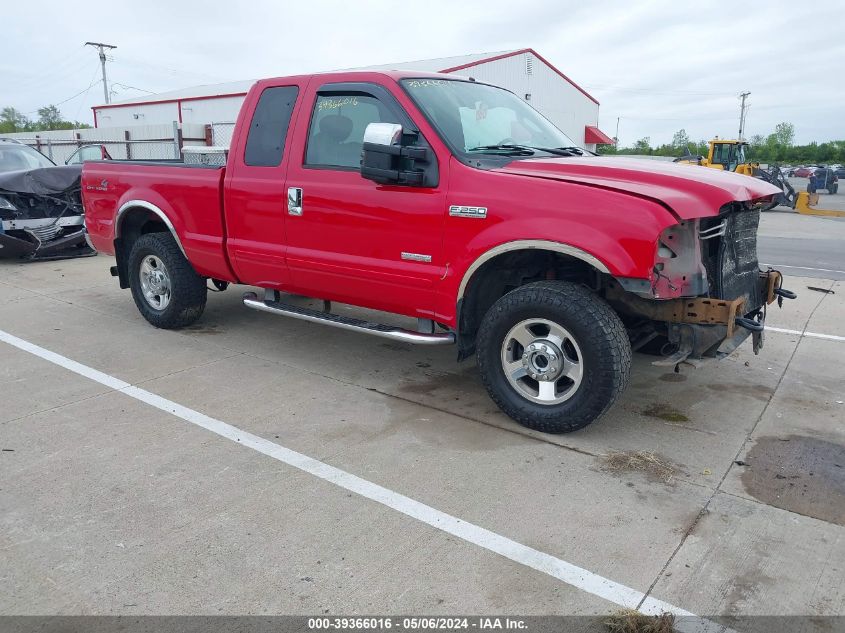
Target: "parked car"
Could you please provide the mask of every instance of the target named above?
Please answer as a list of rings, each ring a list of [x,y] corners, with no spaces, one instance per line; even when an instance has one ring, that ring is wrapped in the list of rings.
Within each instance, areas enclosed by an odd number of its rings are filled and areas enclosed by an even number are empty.
[[[845,178],[845,167],[839,167],[834,169],[834,174],[836,177],[840,179]]]
[[[87,160],[112,160],[111,156],[104,145],[98,144],[90,144],[79,147],[65,162],[66,165],[80,164]]]
[[[793,169],[792,176],[796,177],[807,178],[813,173],[816,168],[815,166],[809,167],[811,166],[804,166]]]
[[[651,344],[664,353],[654,362],[673,367],[687,359],[725,356],[753,333],[755,351],[760,349],[766,305],[783,295],[780,272],[759,270],[755,244],[760,212],[781,190],[761,180],[733,173],[636,159],[591,156],[513,93],[491,85],[446,75],[390,71],[333,73],[263,80],[253,86],[242,104],[226,166],[185,166],[141,161],[85,162],[82,180],[88,232],[96,249],[116,256],[112,273],[131,294],[142,316],[157,328],[183,328],[199,319],[206,305],[207,279],[221,289],[232,283],[259,286],[264,294],[246,293],[243,302],[250,308],[399,341],[426,345],[457,344],[459,360],[475,354],[483,383],[499,408],[521,424],[547,433],[569,432],[590,424],[610,407],[629,383],[632,350]],[[417,329],[402,329],[330,311],[333,301],[416,318]],[[294,293],[324,300],[322,312],[285,302],[281,293]],[[314,349],[320,349],[320,332],[312,332]]]
[[[819,168],[814,171],[808,182],[807,189],[808,193],[815,193],[822,189],[827,191],[830,194],[836,194],[838,191],[838,178],[833,170],[828,168]]]
[[[48,158],[33,148],[11,139],[0,139],[0,257],[29,259],[60,258],[95,254],[86,244],[80,190],[81,165],[69,166],[57,166]]]

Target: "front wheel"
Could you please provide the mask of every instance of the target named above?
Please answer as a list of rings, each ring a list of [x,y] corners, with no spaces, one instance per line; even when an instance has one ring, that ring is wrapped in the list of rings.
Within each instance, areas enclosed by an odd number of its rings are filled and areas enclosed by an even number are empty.
[[[134,300],[143,317],[155,327],[169,329],[184,327],[195,322],[203,313],[207,297],[206,280],[197,274],[183,254],[172,235],[168,233],[149,233],[140,236],[132,247],[128,260],[129,283]]]
[[[477,342],[477,360],[482,380],[491,397],[506,414],[524,426],[546,433],[566,433],[585,427],[606,412],[628,385],[631,362],[631,347],[625,328],[616,313],[601,299],[582,286],[568,282],[543,281],[525,285],[505,295],[490,308],[480,326]]]

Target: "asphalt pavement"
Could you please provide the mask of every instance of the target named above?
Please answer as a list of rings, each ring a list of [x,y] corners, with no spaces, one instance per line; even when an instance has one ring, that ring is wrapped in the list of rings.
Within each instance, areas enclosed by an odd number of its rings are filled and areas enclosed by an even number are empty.
[[[762,214],[758,242],[758,253],[761,263],[780,269],[787,274],[826,279],[845,280],[845,218],[800,215],[793,211],[779,208]],[[827,196],[822,199],[829,207],[834,208],[832,197],[841,198],[845,204],[845,194],[835,196]]]

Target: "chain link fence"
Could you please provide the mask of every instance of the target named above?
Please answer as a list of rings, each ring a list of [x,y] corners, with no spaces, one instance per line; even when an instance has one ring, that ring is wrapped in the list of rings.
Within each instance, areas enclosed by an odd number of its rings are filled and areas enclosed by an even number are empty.
[[[216,146],[229,148],[230,147],[235,125],[235,122],[213,122],[211,125],[211,131],[212,145]]]
[[[100,132],[96,129],[38,134],[24,136],[19,134],[9,134],[8,136],[39,151],[58,164],[64,164],[69,160],[78,161],[80,148],[100,145],[111,158],[117,160],[181,160],[183,146],[209,146],[213,133],[212,125],[202,125],[185,126],[185,130],[174,124],[172,128],[168,126],[156,126],[152,131],[149,127],[142,129],[105,129]],[[97,151],[85,150],[84,158],[91,159]]]
[[[28,138],[18,138],[17,140],[36,149],[47,156],[57,164],[63,164],[69,160],[83,147],[93,146],[102,146],[111,158],[116,160],[139,159],[159,160],[166,159],[173,160],[181,157],[180,146],[171,139],[158,140],[154,139],[117,141],[110,139],[88,139],[81,141]],[[86,153],[87,158],[92,157]]]

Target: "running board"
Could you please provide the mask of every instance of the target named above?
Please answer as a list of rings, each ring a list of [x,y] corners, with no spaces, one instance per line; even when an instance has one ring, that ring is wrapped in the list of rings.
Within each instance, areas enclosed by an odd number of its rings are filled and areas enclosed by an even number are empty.
[[[398,341],[415,344],[428,345],[446,345],[455,343],[455,336],[453,332],[438,333],[425,333],[412,331],[358,319],[286,304],[275,301],[263,301],[254,292],[244,293],[243,302],[248,307],[278,315],[291,317],[306,321],[318,323]]]

